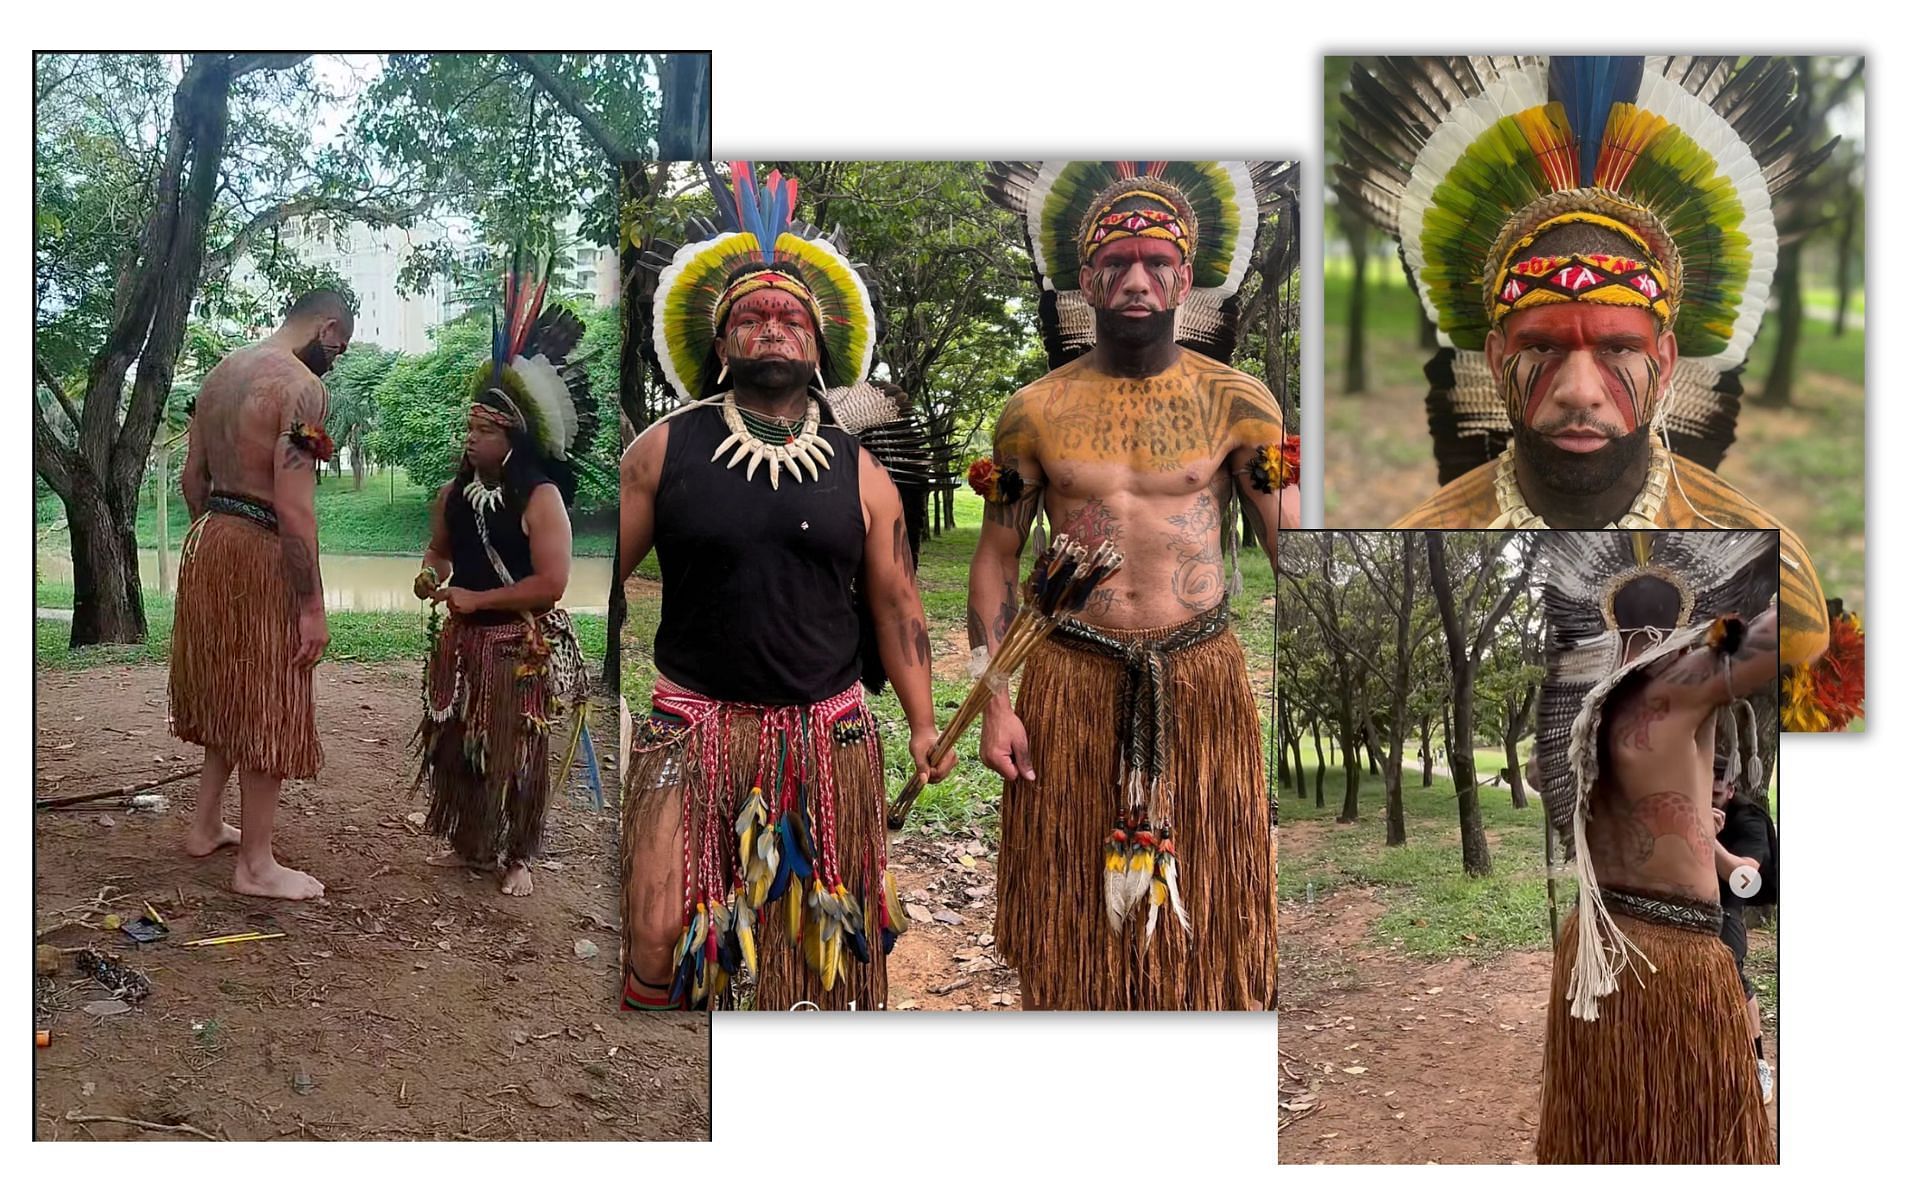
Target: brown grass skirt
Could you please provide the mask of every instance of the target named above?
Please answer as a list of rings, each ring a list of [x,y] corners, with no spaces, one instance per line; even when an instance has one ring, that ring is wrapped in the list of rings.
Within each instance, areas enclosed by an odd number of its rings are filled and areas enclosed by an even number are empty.
[[[240,768],[282,779],[304,779],[316,776],[324,760],[314,721],[311,668],[295,669],[292,664],[298,652],[298,615],[284,572],[280,536],[248,519],[218,512],[202,517],[189,532],[180,562],[170,656],[169,723],[174,736],[219,753]]]
[[[1116,935],[1104,908],[1104,848],[1120,808],[1118,714],[1125,673],[1122,662],[1047,641],[1026,662],[1016,707],[1026,728],[1037,779],[1005,785],[995,942],[1020,975],[1025,1008],[1078,1010],[1260,1010],[1271,1006],[1277,981],[1276,884],[1269,832],[1258,718],[1239,640],[1230,632],[1168,657],[1166,692],[1174,720],[1166,757],[1181,889],[1194,928],[1189,936],[1164,912],[1151,947],[1143,946],[1144,905]],[[1160,637],[1169,631],[1144,629],[1133,636]]]
[[[862,965],[849,953],[842,954],[841,976],[827,992],[787,934],[780,904],[770,904],[756,929],[760,972],[750,1004],[757,1011],[784,1011],[805,1003],[836,1011],[884,1009],[887,999],[886,957],[880,946],[881,877],[886,865],[885,780],[874,770],[865,741],[835,746],[827,764],[818,763],[809,744],[806,772],[833,771],[837,789],[835,842],[845,885],[863,904],[871,962]],[[622,922],[630,920],[633,888],[668,888],[677,896],[684,889],[685,871],[678,838],[671,855],[639,856],[641,831],[663,818],[663,805],[682,806],[681,787],[700,787],[700,738],[718,731],[718,720],[662,745],[637,747],[629,766],[623,810]],[[758,775],[759,715],[752,709],[735,707],[726,758],[725,827],[718,832],[729,887],[733,877],[734,815]],[[655,786],[664,768],[677,761],[680,783]],[[693,828],[681,832],[697,846],[705,828],[696,805]],[[732,997],[719,996],[710,1003],[726,1008]]]
[[[417,735],[424,756],[416,788],[424,786],[430,798],[426,827],[469,861],[529,862],[538,851],[550,792],[549,726],[552,714],[545,670],[520,671],[528,662],[528,630],[524,622],[485,624],[454,619],[445,623],[427,659],[423,691],[424,714]]]
[[[1734,958],[1717,936],[1639,920],[1616,912],[1614,916],[1624,933],[1653,962],[1658,974],[1623,972],[1618,991],[1599,1000],[1600,1018],[1589,1023],[1572,1017],[1566,997],[1578,936],[1577,921],[1566,921],[1555,950],[1536,1157],[1543,1163],[1607,1164],[1771,1163],[1775,1158],[1774,1139],[1761,1095],[1744,1009],[1745,1000]]]

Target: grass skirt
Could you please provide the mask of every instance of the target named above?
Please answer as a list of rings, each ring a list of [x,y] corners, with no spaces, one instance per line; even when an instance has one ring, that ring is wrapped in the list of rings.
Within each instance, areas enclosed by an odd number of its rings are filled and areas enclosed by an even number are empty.
[[[880,924],[887,843],[879,734],[857,686],[810,709],[775,710],[794,717],[807,712],[809,721],[827,720],[836,733],[826,754],[813,737],[797,739],[811,804],[818,805],[821,782],[830,776],[835,794],[833,839],[844,884],[862,904],[870,962],[861,964],[849,954],[842,955],[840,977],[828,991],[788,934],[781,903],[769,902],[757,928],[759,963],[758,979],[739,980],[705,1002],[712,1007],[749,1006],[760,1011],[784,1011],[806,1003],[835,1011],[883,1009],[887,999],[887,976]],[[628,770],[623,809],[623,923],[630,921],[635,888],[668,889],[677,896],[686,894],[689,861],[698,872],[710,832],[704,803],[687,801],[707,794],[706,769],[720,771],[711,839],[721,849],[715,861],[722,890],[732,888],[737,870],[734,819],[751,786],[770,780],[775,764],[762,761],[761,726],[766,710],[747,705],[718,704],[709,718],[688,724],[655,711],[636,731],[637,745]],[[659,839],[655,827],[678,819],[679,837]],[[817,815],[812,823],[816,842],[827,835]],[[629,930],[622,947],[634,944]]]
[[[1172,717],[1163,782],[1169,787],[1181,885],[1192,922],[1191,935],[1166,917],[1147,946],[1138,913],[1116,934],[1104,908],[1104,847],[1119,810],[1121,761],[1116,716],[1126,676],[1124,663],[1046,640],[1024,666],[1016,708],[1027,730],[1037,779],[1007,783],[1003,796],[996,947],[1019,972],[1027,1008],[1079,1010],[1260,1010],[1271,1006],[1277,981],[1276,888],[1257,714],[1239,641],[1229,632],[1168,656],[1165,692]],[[1171,629],[1116,632],[1121,637],[1163,639]]]
[[[416,736],[424,755],[416,785],[428,791],[427,832],[446,838],[457,854],[473,862],[529,862],[539,849],[551,785],[550,733],[566,704],[582,697],[558,693],[550,662],[571,652],[571,627],[560,609],[541,617],[542,636],[536,639],[523,619],[485,623],[455,617],[446,621],[428,654],[423,683],[423,717]]]
[[[169,670],[169,725],[175,736],[219,753],[240,768],[282,779],[306,779],[317,774],[324,760],[315,725],[311,669],[292,666],[298,650],[298,613],[283,567],[280,537],[254,521],[230,514],[209,513],[196,522],[188,534],[180,562]]]
[[[1623,971],[1617,992],[1600,999],[1597,1021],[1575,1019],[1566,1001],[1578,935],[1577,922],[1566,921],[1555,950],[1536,1154],[1541,1163],[1769,1163],[1775,1160],[1774,1140],[1760,1091],[1739,974],[1732,954],[1714,933],[1687,930],[1615,913],[1615,921],[1658,970]]]

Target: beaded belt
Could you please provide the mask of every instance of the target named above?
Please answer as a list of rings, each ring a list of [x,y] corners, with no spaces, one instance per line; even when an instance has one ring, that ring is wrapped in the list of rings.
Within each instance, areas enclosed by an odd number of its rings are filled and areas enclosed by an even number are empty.
[[[216,491],[209,496],[207,512],[235,516],[251,521],[270,532],[278,533],[277,515],[272,505],[251,497]]]
[[[1721,908],[1717,903],[1672,897],[1659,897],[1604,888],[1600,889],[1601,900],[1610,912],[1648,922],[1717,936],[1722,925]]]
[[[1066,646],[1123,662],[1127,674],[1120,707],[1120,738],[1127,767],[1156,780],[1163,771],[1171,715],[1165,706],[1164,681],[1167,657],[1217,638],[1229,628],[1232,614],[1225,600],[1213,609],[1177,627],[1162,637],[1150,639],[1097,629],[1071,618],[1060,621],[1053,636]]]

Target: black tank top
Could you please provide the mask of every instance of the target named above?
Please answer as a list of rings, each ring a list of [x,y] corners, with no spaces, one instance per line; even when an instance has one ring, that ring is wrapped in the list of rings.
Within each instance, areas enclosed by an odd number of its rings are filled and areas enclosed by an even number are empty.
[[[672,418],[655,507],[655,542],[662,578],[662,609],[655,642],[655,661],[661,672],[678,683],[719,700],[766,705],[806,704],[831,697],[849,687],[860,676],[859,621],[852,591],[864,557],[865,529],[859,491],[859,444],[841,429],[823,426],[819,433],[832,444],[831,469],[798,481],[786,473],[776,493],[763,466],[749,482],[743,463],[730,470],[710,459],[728,431],[720,408],[713,404]]]
[[[452,584],[471,591],[491,591],[507,586],[493,566],[480,535],[474,508],[457,482],[448,494],[444,512],[451,543]],[[503,495],[500,504],[490,506],[484,518],[488,540],[516,583],[534,573],[530,541],[522,526],[521,512],[511,507],[508,497]]]

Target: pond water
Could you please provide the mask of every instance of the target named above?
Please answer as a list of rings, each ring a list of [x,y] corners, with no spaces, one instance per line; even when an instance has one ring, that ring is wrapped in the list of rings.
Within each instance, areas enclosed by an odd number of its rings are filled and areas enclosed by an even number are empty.
[[[419,568],[419,560],[412,556],[332,554],[323,553],[319,559],[327,607],[331,611],[416,611],[420,605],[411,589]],[[606,558],[574,558],[562,605],[575,613],[604,613],[611,581],[613,561]],[[42,546],[37,559],[42,578],[49,582],[72,583],[72,563],[64,551]],[[159,574],[156,552],[150,548],[139,551],[141,580],[149,588],[154,586]],[[178,575],[178,551],[168,553],[168,575]]]

